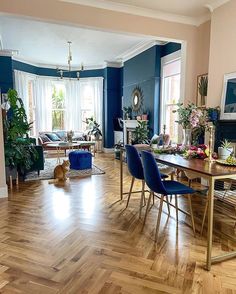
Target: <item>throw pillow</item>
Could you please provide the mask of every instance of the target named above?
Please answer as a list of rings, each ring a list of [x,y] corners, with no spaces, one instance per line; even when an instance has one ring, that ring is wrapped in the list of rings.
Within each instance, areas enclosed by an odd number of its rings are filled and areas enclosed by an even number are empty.
[[[40,136],[39,136],[43,143],[50,142],[50,139],[44,134],[40,134]]]
[[[61,139],[54,133],[46,133],[46,136],[52,141],[61,141]]]

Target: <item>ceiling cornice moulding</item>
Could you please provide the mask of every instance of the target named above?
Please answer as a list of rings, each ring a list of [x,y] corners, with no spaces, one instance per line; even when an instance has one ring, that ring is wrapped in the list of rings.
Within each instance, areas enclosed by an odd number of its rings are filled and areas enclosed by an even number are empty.
[[[48,64],[33,62],[25,58],[24,58],[17,56],[18,57],[14,56],[13,57],[12,59],[17,61],[25,63],[36,67],[52,69],[57,69],[55,68],[59,67],[64,70],[67,70],[68,68],[68,66],[56,65]],[[97,65],[90,65],[84,66],[84,70],[93,70],[102,69],[104,68],[104,64],[101,64]],[[78,71],[78,69],[80,66],[76,67],[72,67],[71,71]],[[0,52],[0,57],[1,55],[1,50]]]
[[[141,42],[132,48],[131,48],[125,52],[116,57],[116,60],[119,62],[124,62],[138,55],[152,47],[156,45],[163,45],[167,43],[168,42],[162,42],[155,40],[147,40],[149,41],[145,41]]]
[[[214,10],[230,1],[231,0],[218,0],[214,1],[214,2],[210,4],[206,4],[205,7],[206,7],[210,10],[211,14]]]
[[[104,9],[121,12],[136,15],[154,18],[172,22],[175,22],[190,25],[198,26],[202,23],[200,23],[201,17],[199,18],[191,17],[169,13],[161,12],[163,11],[149,9],[136,6],[118,3],[116,3],[104,0],[103,1],[97,0],[58,0],[62,2],[67,2],[77,4],[94,7]],[[210,19],[210,15],[208,15],[208,20]],[[204,22],[206,21],[205,19]]]

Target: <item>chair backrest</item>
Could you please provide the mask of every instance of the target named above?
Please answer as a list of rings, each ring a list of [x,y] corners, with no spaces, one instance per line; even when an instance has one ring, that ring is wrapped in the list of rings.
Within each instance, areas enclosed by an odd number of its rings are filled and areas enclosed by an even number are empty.
[[[142,161],[143,165],[144,177],[146,183],[149,188],[154,192],[166,195],[166,190],[161,179],[161,176],[157,165],[155,159],[151,153],[147,151],[143,151],[141,152],[142,156]]]
[[[127,160],[128,169],[131,175],[136,178],[139,179],[144,179],[143,168],[141,159],[137,150],[134,146],[130,145],[125,145]]]

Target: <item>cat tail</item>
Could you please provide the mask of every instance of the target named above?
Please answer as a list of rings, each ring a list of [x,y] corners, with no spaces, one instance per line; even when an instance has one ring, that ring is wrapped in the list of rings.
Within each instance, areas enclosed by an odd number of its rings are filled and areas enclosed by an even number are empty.
[[[49,180],[48,183],[49,184],[51,184],[58,183],[58,179],[51,179],[53,180]]]

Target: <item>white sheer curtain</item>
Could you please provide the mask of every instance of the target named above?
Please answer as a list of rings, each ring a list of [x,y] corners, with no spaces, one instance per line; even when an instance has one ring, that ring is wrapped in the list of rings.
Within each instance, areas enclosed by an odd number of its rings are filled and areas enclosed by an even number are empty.
[[[80,96],[81,104],[87,104],[85,103],[84,103],[88,97],[92,100],[92,108],[91,110],[96,121],[102,126],[102,121],[103,101],[103,78],[99,77],[95,78],[84,78],[80,79],[79,84],[80,82]]]
[[[102,125],[102,120],[103,102],[103,78],[95,78],[92,80],[92,84],[94,93],[94,114],[95,118],[100,125],[101,127]]]
[[[16,70],[14,70],[14,79],[15,89],[18,93],[18,95],[22,100],[23,101],[27,116],[29,115],[29,83],[30,79],[32,79],[31,75],[28,74],[24,72]]]
[[[78,80],[66,80],[65,83],[66,92],[65,101],[66,112],[65,119],[65,126],[67,130],[71,130],[76,131],[81,130],[82,124],[81,113],[81,109],[80,88],[80,84]]]
[[[52,82],[50,79],[42,78],[39,77],[35,80],[34,85],[34,89],[35,111],[35,116],[36,132],[37,136],[40,131],[51,131],[52,129]]]

